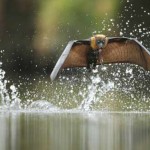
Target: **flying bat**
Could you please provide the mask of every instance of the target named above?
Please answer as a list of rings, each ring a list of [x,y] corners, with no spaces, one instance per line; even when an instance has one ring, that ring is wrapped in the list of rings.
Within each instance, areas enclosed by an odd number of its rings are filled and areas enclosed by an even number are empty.
[[[88,39],[78,40],[74,40],[69,42],[58,60],[50,76],[51,80],[53,81],[56,77],[60,70],[66,68],[83,67],[87,67],[87,69],[93,69],[97,66],[96,65],[112,63],[127,63],[136,64],[142,67],[146,70],[150,70],[150,52],[137,40],[133,38],[123,37],[108,37],[102,34],[97,34]]]

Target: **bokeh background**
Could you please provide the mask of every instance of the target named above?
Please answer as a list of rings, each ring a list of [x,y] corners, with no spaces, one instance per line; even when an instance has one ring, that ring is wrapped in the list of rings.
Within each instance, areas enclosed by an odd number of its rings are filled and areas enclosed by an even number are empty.
[[[144,43],[148,48],[150,39],[147,31],[150,26],[150,1],[148,0],[105,0],[95,0],[91,1],[83,0],[42,0],[0,0],[0,58],[3,63],[2,67],[6,72],[6,76],[10,78],[14,77],[15,79],[21,76],[32,76],[30,77],[41,75],[48,76],[61,53],[69,40],[87,38],[96,33],[101,33],[105,34],[109,36],[129,36],[136,37],[140,40],[146,42]],[[140,23],[142,28],[139,32]]]

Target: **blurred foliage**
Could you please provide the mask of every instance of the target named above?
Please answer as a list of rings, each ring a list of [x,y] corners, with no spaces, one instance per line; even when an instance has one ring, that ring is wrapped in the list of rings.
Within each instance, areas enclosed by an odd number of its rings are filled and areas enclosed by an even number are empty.
[[[55,51],[56,47],[61,44],[64,43],[69,40],[74,39],[79,39],[83,38],[90,37],[93,31],[101,31],[103,27],[102,23],[101,23],[104,18],[109,19],[114,16],[117,11],[118,4],[118,0],[110,1],[112,0],[101,1],[103,0],[97,1],[99,0],[90,1],[82,0],[83,1],[77,0],[78,1],[68,0],[59,0],[51,1],[48,0],[44,1],[40,1],[40,9],[39,13],[37,17],[37,21],[36,25],[37,33],[35,39],[36,50],[37,49],[43,52],[44,49],[48,49],[47,52],[51,47]],[[108,13],[108,14],[105,18],[106,13]]]
[[[2,61],[4,70],[6,70],[8,76],[14,75],[18,77],[19,74],[30,76],[50,73],[53,67],[64,48],[69,40],[78,39],[82,39],[90,37],[93,33],[101,33],[105,34],[109,36],[120,36],[119,32],[122,31],[125,36],[132,36],[131,32],[135,29],[137,25],[144,21],[144,28],[149,27],[150,22],[148,14],[139,18],[142,14],[146,14],[149,9],[149,0],[142,1],[142,0],[137,1],[135,0],[104,0],[95,0],[91,1],[81,0],[83,1],[77,0],[76,1],[70,0],[43,0],[45,1],[37,0],[0,0],[0,50],[1,54],[0,61]],[[139,37],[143,37],[139,40],[149,40],[145,36],[141,36],[141,32],[135,31],[134,36]],[[113,24],[112,20],[115,20],[115,24]],[[127,23],[130,18],[130,21],[127,25]],[[119,24],[121,21],[121,25]]]
[[[113,0],[115,1],[107,0],[104,1],[100,0],[89,1],[81,0],[74,1],[72,0],[46,0],[42,1],[28,0],[10,0],[0,0],[0,49],[5,51],[1,51],[1,59],[4,68],[8,74],[12,74],[13,72],[27,74],[27,73],[40,72],[44,73],[43,68],[47,69],[48,73],[52,68],[58,57],[58,52],[60,53],[68,41],[74,39],[78,39],[87,38],[91,36],[93,31],[100,31],[103,27],[102,23],[103,19],[109,20],[111,17],[115,17],[115,15],[119,7],[118,2],[120,0]]]

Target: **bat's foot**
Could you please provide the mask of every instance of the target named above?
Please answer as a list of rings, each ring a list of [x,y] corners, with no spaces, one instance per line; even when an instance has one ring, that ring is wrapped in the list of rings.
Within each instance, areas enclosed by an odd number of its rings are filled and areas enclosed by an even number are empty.
[[[92,72],[92,70],[96,69],[96,63],[92,64],[88,64],[87,67],[88,72]]]

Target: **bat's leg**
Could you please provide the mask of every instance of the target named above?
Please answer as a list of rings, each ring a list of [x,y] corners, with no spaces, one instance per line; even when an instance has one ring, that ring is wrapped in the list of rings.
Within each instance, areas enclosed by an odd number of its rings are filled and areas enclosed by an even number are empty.
[[[87,54],[87,68],[88,70],[95,69],[97,62],[99,58],[99,50],[91,50],[93,49],[89,50],[89,52]]]
[[[102,49],[99,49],[99,54],[100,56],[98,58],[98,63],[101,64],[103,63],[103,59],[101,55]]]

